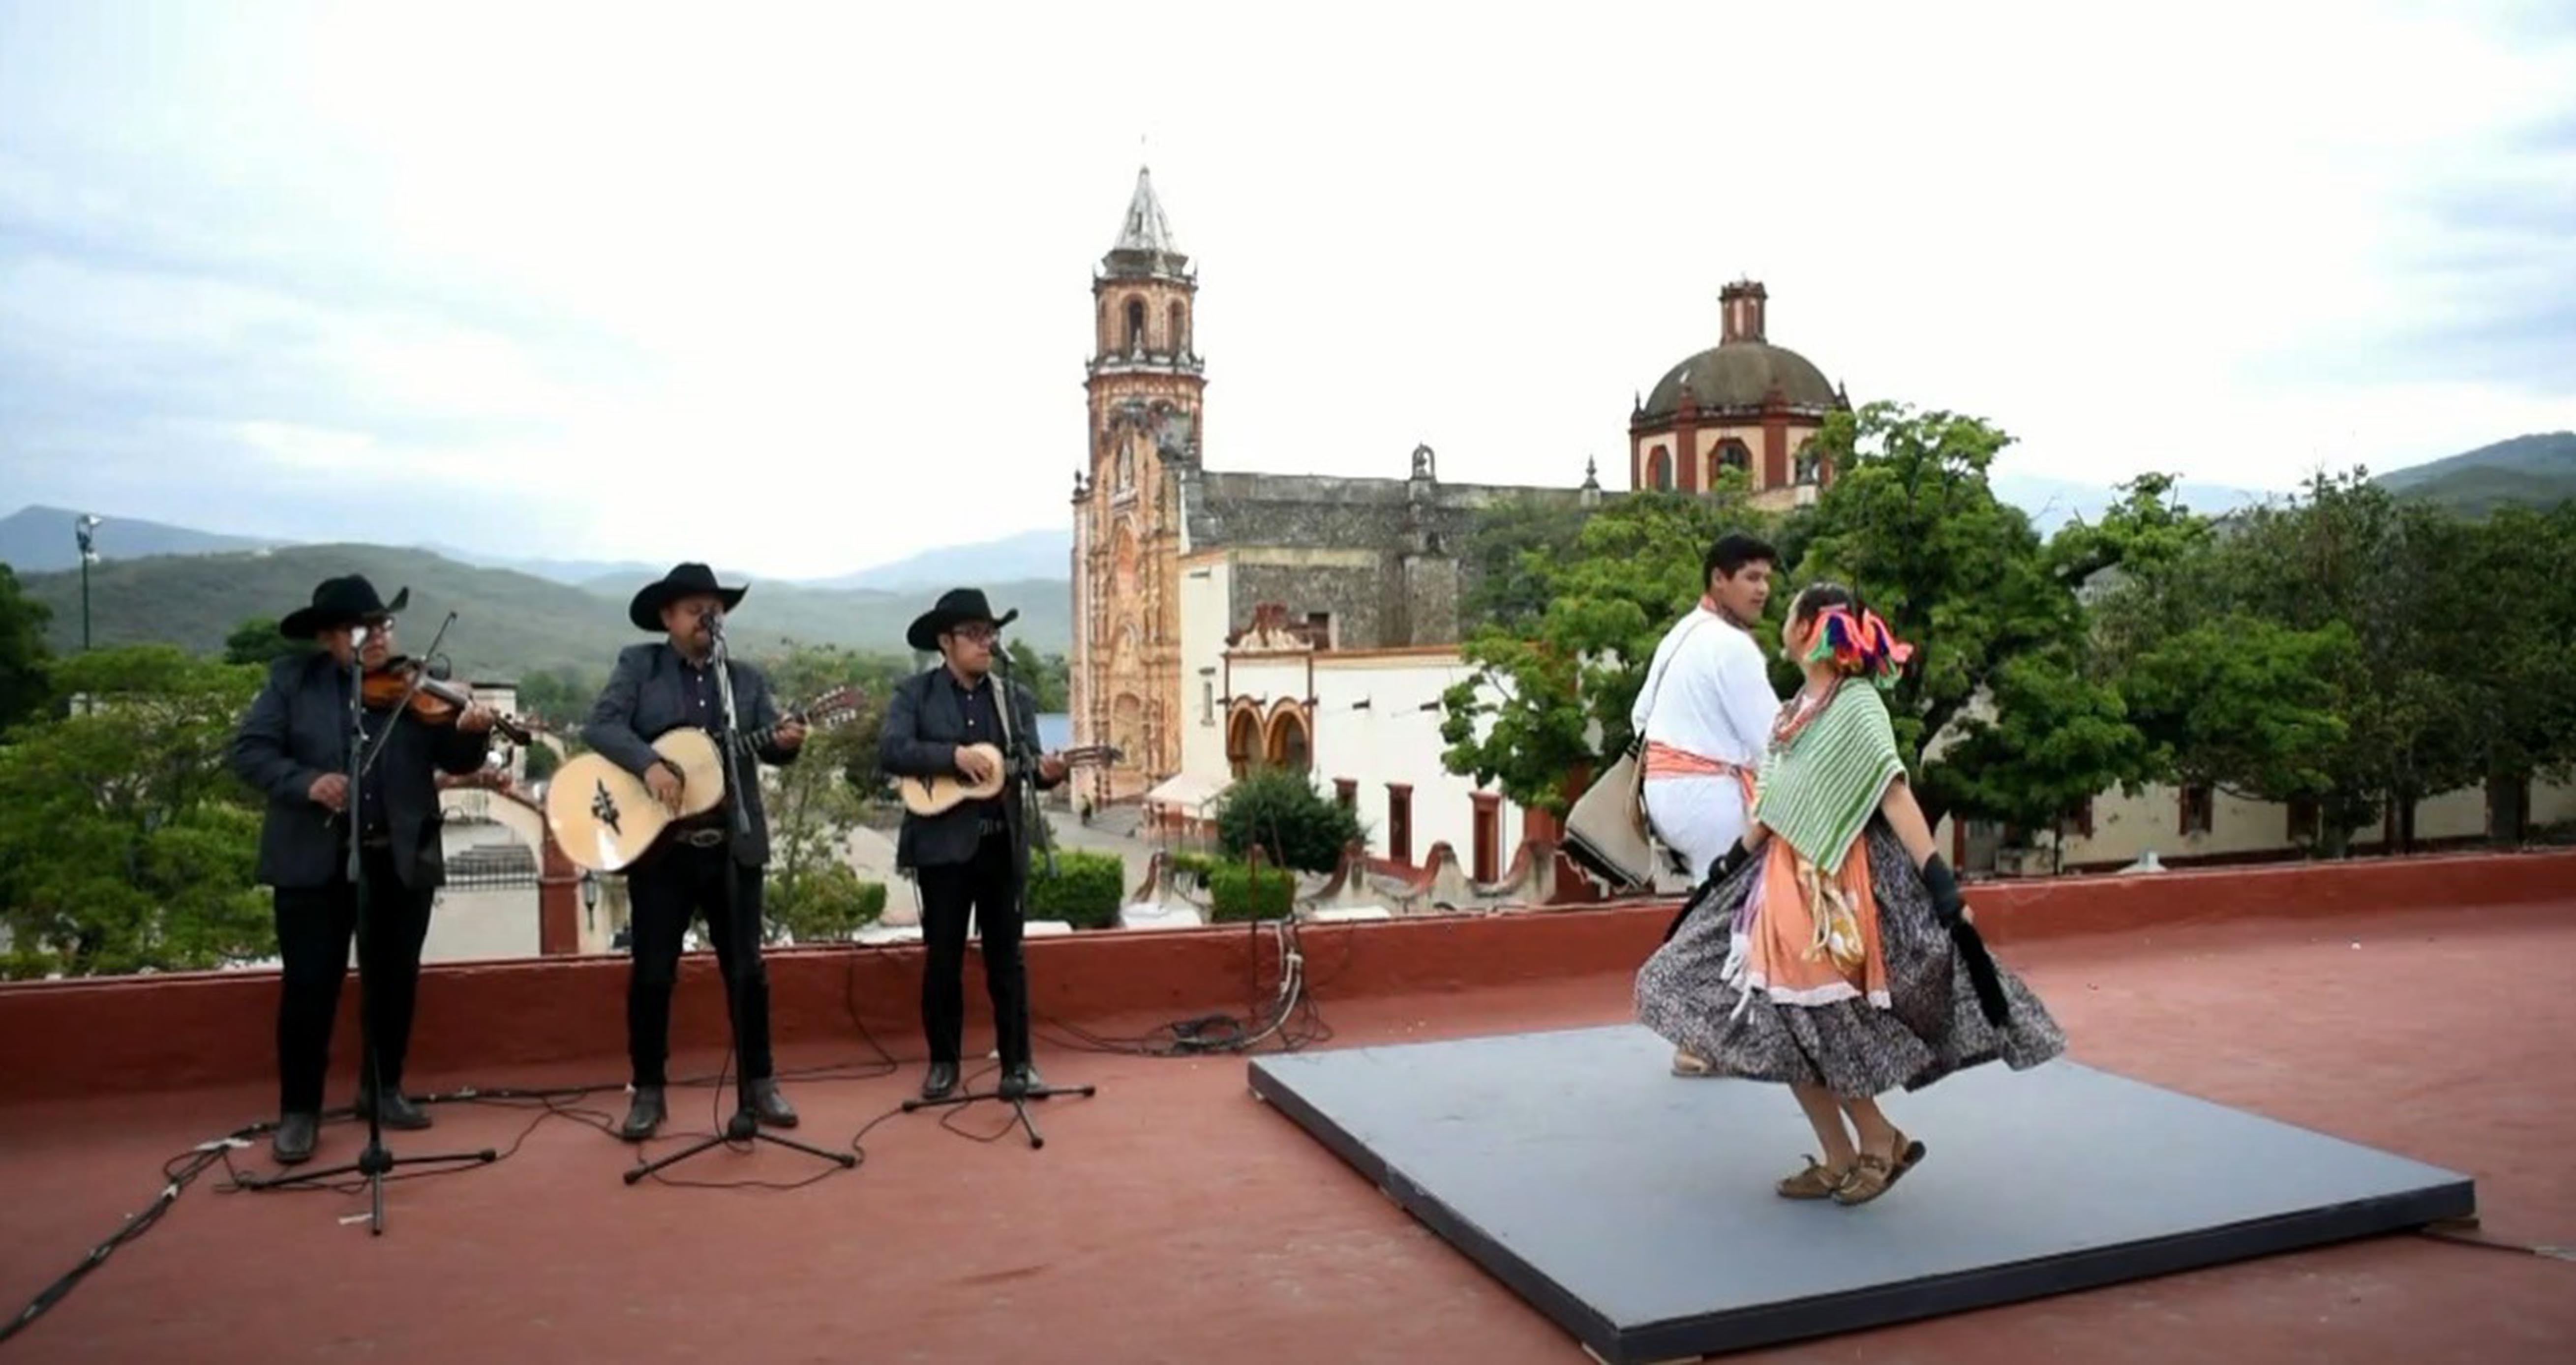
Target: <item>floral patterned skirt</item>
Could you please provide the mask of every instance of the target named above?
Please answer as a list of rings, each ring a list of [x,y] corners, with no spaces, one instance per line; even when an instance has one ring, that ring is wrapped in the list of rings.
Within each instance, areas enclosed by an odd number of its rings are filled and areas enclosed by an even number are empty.
[[[2065,1036],[2034,992],[1998,961],[1997,968],[2011,1010],[2001,1027],[1986,1021],[1948,931],[1938,922],[1919,872],[1884,821],[1873,819],[1839,876],[1818,878],[1842,913],[1807,916],[1801,911],[1819,888],[1762,887],[1795,867],[1795,858],[1779,848],[1737,870],[1641,968],[1635,986],[1639,1019],[1651,1030],[1711,1063],[1716,1074],[1791,1084],[1817,1085],[1849,1099],[1920,1088],[1960,1069],[1999,1059],[2018,1071],[2062,1054]],[[1781,910],[1784,890],[1799,909]]]

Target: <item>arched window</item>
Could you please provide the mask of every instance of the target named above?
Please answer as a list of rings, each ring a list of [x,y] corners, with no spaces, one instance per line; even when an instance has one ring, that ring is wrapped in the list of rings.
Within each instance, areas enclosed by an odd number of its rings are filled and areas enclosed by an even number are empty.
[[[1673,486],[1673,476],[1669,451],[1662,447],[1657,447],[1649,453],[1647,465],[1647,487],[1660,491],[1670,491]]]
[[[1131,353],[1139,353],[1145,348],[1145,332],[1146,310],[1145,305],[1141,299],[1130,298],[1127,305],[1127,327],[1126,350]]]
[[[1182,303],[1175,301],[1169,305],[1167,340],[1170,353],[1177,356],[1188,353],[1184,307]]]

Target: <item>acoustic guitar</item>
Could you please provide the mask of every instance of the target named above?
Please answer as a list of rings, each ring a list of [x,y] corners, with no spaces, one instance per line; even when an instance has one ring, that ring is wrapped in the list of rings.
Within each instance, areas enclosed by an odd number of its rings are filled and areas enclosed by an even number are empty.
[[[644,779],[598,753],[583,754],[567,762],[551,779],[546,796],[546,815],[557,842],[574,863],[593,872],[618,873],[644,855],[674,822],[716,809],[726,796],[725,763],[712,733],[684,725],[654,738],[651,748],[681,770],[682,792],[676,811],[654,797]],[[862,694],[844,685],[825,692],[781,719],[802,719],[810,729],[831,728],[859,710]],[[738,743],[747,755],[772,742],[776,725],[744,735]]]
[[[913,776],[900,777],[898,785],[902,802],[913,815],[924,817],[936,816],[966,802],[999,796],[1012,773],[1002,751],[995,745],[981,743],[964,746],[967,752],[981,754],[989,764],[987,777],[973,784],[953,773],[924,778]],[[1059,756],[1069,768],[1082,764],[1117,763],[1124,755],[1115,746],[1097,745],[1064,750]]]

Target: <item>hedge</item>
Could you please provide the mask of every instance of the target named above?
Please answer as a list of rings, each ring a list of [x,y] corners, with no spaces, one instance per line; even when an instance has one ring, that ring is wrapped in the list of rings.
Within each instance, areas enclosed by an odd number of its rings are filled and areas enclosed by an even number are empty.
[[[1226,863],[1216,866],[1208,875],[1212,922],[1237,922],[1249,920],[1288,918],[1294,911],[1295,875],[1272,865],[1260,868],[1256,877],[1253,869],[1241,863]]]
[[[1084,929],[1115,926],[1124,897],[1124,861],[1117,854],[1059,849],[1054,855],[1055,876],[1048,876],[1043,856],[1032,852],[1026,902],[1029,919],[1062,919]]]

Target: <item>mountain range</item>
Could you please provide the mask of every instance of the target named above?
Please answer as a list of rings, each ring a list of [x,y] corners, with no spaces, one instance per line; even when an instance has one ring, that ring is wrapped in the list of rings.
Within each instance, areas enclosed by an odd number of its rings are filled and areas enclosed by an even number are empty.
[[[342,543],[104,560],[89,571],[92,636],[98,644],[164,642],[214,652],[246,618],[279,617],[308,601],[315,582],[337,574],[362,573],[388,598],[407,585],[412,594],[400,622],[400,646],[409,651],[425,650],[451,610],[457,615],[439,649],[460,677],[495,679],[562,667],[592,675],[603,673],[621,646],[648,638],[626,619],[627,598],[660,569],[594,589],[511,570],[472,567],[419,549]],[[821,587],[769,580],[756,583],[730,622],[735,647],[748,655],[767,652],[792,642],[842,646],[873,654],[905,655],[904,628],[930,604],[925,592]],[[986,581],[993,600],[1022,611],[1011,633],[1042,652],[1069,652],[1071,614],[1069,582],[1054,580]],[[76,569],[23,575],[25,591],[51,608],[50,641],[59,652],[80,647],[82,576]]]
[[[626,597],[668,566],[626,561],[507,558],[451,546],[301,545],[138,520],[112,519],[96,535],[101,560],[90,572],[94,638],[106,643],[161,640],[212,650],[246,617],[281,615],[307,599],[313,582],[336,573],[363,572],[384,592],[413,587],[403,643],[422,648],[448,609],[459,617],[443,650],[461,674],[494,676],[562,666],[596,670],[637,635],[623,617]],[[975,583],[1022,614],[1014,631],[1043,652],[1068,652],[1071,631],[1070,538],[1066,529],[1037,529],[978,544],[946,548],[822,579],[757,579],[736,631],[747,651],[791,640],[901,653],[903,628],[939,588]],[[2475,516],[2512,501],[2551,506],[2576,494],[2576,432],[2530,434],[2378,477],[2384,488]],[[60,649],[80,643],[80,579],[73,510],[32,505],[0,520],[0,563],[12,564],[33,595],[53,607],[52,641]],[[1992,478],[1998,497],[2027,511],[2043,535],[2076,517],[2094,518],[2114,500],[2115,489],[2062,479],[2000,472]],[[2192,509],[2213,515],[2261,502],[2275,493],[2187,482],[2177,492]]]
[[[2517,503],[2551,507],[2576,495],[2576,431],[2524,435],[2459,455],[2383,474],[2376,481],[2402,496],[2436,502],[2468,516],[2482,515],[2501,505]]]

